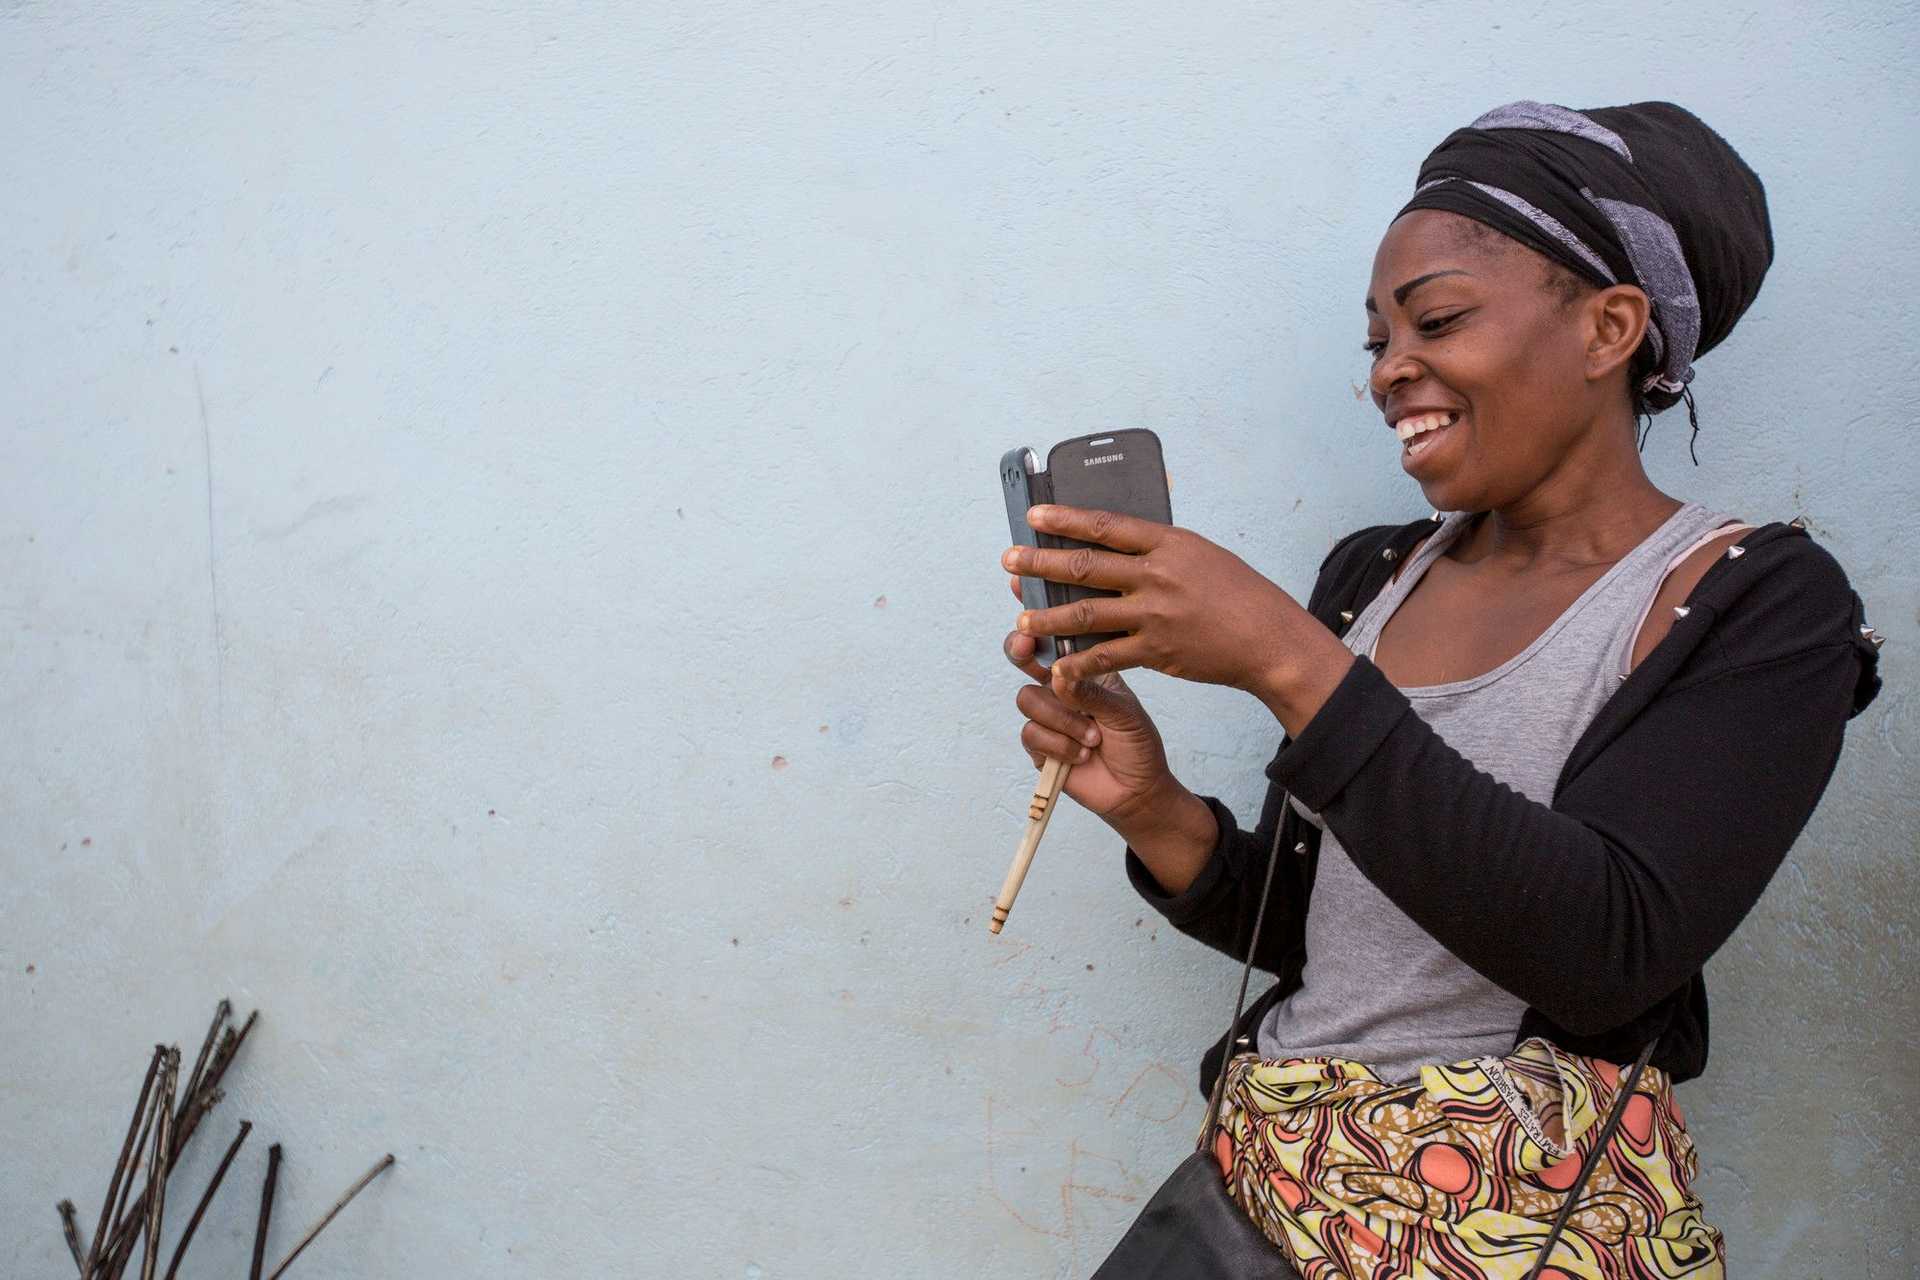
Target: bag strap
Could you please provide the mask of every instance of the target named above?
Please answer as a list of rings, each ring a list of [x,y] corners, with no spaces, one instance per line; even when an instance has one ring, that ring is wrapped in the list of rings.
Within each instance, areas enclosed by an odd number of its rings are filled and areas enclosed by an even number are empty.
[[[1597,1138],[1590,1148],[1573,1183],[1551,1225],[1546,1241],[1525,1280],[1537,1280],[1558,1242],[1586,1183],[1601,1154],[1611,1141],[1621,1121],[1625,1106],[1632,1096],[1642,1073],[1659,1042],[1657,1036],[1641,1052],[1624,1081]]]
[[[1225,1037],[1221,1064],[1210,1094],[1206,1118],[1195,1148],[1204,1151],[1218,1122],[1233,1045],[1233,1034],[1243,1012],[1253,963],[1278,862],[1282,834],[1291,802],[1289,793],[1283,790],[1258,907],[1232,1015]],[[1625,1109],[1661,1037],[1657,1036],[1645,1046],[1627,1074],[1597,1138],[1590,1148],[1549,1230],[1546,1240],[1525,1280],[1537,1280],[1550,1257],[1598,1160],[1618,1129]]]
[[[1196,1150],[1205,1150],[1217,1122],[1220,1108],[1224,1098],[1224,1084],[1232,1055],[1233,1035],[1244,1010],[1250,975],[1278,861],[1281,839],[1290,805],[1290,795],[1282,790],[1280,807],[1276,810],[1274,834],[1261,894],[1232,1016],[1223,1043],[1223,1055],[1209,1099],[1207,1115],[1196,1144]]]

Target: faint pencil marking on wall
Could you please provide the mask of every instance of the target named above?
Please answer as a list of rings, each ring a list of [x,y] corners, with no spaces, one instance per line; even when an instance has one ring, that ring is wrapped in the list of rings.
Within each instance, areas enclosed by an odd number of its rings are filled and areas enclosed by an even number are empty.
[[[1188,1099],[1182,1078],[1167,1064],[1155,1062],[1140,1070],[1109,1109],[1109,1117],[1115,1116],[1123,1104],[1127,1102],[1150,1076],[1156,1076],[1172,1087],[1167,1091],[1175,1101],[1172,1107],[1165,1115],[1154,1115],[1146,1109],[1144,1094],[1135,1111],[1154,1124],[1169,1124],[1187,1109]]]
[[[224,751],[224,653],[217,568],[217,542],[215,520],[213,463],[211,453],[210,426],[200,368],[196,360],[193,366],[194,381],[203,443],[204,468],[206,479],[206,514],[208,549],[208,564],[214,664],[216,681],[216,749]]]

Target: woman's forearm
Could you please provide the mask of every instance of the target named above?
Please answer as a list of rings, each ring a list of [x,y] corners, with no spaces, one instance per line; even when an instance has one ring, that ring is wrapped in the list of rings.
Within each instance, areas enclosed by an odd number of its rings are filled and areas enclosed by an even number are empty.
[[[1289,618],[1291,634],[1278,637],[1276,656],[1262,667],[1261,673],[1248,690],[1275,716],[1289,737],[1296,737],[1311,722],[1347,674],[1355,657],[1339,638],[1304,611],[1295,609]]]
[[[1105,820],[1124,839],[1166,893],[1176,896],[1184,892],[1205,868],[1220,840],[1219,824],[1205,802],[1171,776],[1164,790],[1125,813],[1106,815]]]

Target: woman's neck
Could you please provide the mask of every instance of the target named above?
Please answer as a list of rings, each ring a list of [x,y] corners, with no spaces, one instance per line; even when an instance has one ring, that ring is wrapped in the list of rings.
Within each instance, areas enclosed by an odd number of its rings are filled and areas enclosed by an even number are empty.
[[[1632,440],[1631,423],[1622,432],[1591,432],[1588,436],[1599,448],[1572,451],[1527,494],[1477,516],[1474,527],[1454,543],[1456,556],[1461,562],[1490,561],[1489,566],[1521,571],[1539,568],[1576,569],[1611,563],[1623,557],[1677,511],[1683,503],[1659,490],[1646,474]]]

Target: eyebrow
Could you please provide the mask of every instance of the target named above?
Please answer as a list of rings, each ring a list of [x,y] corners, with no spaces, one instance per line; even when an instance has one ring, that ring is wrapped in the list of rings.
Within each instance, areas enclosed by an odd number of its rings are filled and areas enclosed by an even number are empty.
[[[1407,297],[1416,289],[1429,282],[1442,277],[1457,275],[1470,275],[1471,273],[1458,269],[1444,269],[1420,276],[1401,284],[1392,291],[1396,305],[1404,305]],[[1370,294],[1365,300],[1365,310],[1377,313],[1378,308]]]

